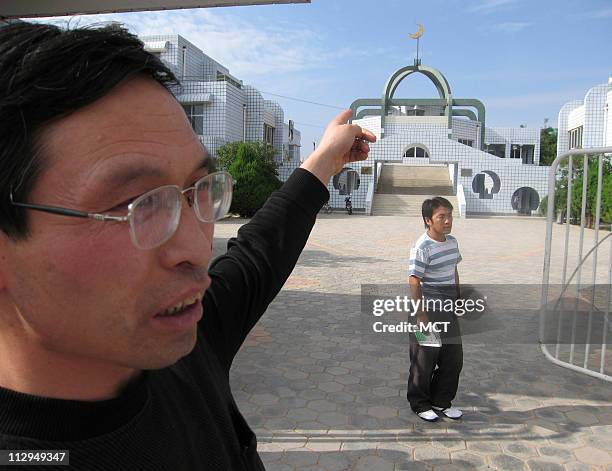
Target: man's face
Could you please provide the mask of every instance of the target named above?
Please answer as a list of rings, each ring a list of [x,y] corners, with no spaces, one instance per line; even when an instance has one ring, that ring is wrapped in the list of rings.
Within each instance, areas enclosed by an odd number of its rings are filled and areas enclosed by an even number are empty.
[[[118,366],[139,369],[161,368],[173,363],[192,350],[196,339],[196,323],[202,314],[200,306],[182,326],[155,316],[163,310],[202,293],[210,283],[207,273],[214,227],[213,223],[200,223],[184,199],[180,223],[176,233],[165,244],[150,250],[141,250],[132,245],[128,222],[105,222],[27,211],[32,235],[24,241],[12,242],[5,239],[0,245],[1,273],[7,287],[0,295],[3,320],[8,320],[25,342],[33,343],[46,350],[85,360],[102,361]],[[127,214],[126,202],[152,189],[165,185],[190,186],[207,172],[201,165],[205,154],[180,105],[164,88],[152,80],[138,77],[130,79],[96,102],[47,126],[40,137],[46,164],[27,202],[104,213],[120,206]]]
[[[448,234],[452,231],[452,226],[453,218],[451,209],[440,206],[433,211],[432,218],[427,220],[430,229],[440,234]]]

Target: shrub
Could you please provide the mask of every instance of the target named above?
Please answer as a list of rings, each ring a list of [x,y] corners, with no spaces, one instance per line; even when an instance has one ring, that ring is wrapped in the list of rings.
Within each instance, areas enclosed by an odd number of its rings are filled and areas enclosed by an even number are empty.
[[[234,142],[224,146],[216,152],[219,164],[231,174],[235,181],[232,204],[229,212],[237,213],[242,217],[252,217],[257,210],[261,208],[273,191],[279,189],[282,184],[277,177],[276,164],[273,159],[274,153],[274,147],[258,142]]]

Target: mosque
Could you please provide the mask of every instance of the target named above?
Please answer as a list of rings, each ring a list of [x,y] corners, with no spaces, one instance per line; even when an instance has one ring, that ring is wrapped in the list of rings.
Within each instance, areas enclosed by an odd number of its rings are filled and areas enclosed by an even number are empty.
[[[381,97],[357,99],[350,105],[353,112],[352,122],[368,129],[376,134],[378,141],[370,146],[371,150],[367,161],[353,163],[335,176],[329,187],[332,207],[344,207],[344,194],[351,193],[354,210],[364,211],[368,214],[419,215],[422,201],[433,194],[448,197],[462,218],[467,214],[528,215],[536,211],[547,190],[548,166],[540,166],[540,129],[520,128],[487,128],[485,106],[479,99],[454,97],[448,80],[438,69],[422,64],[417,55],[413,65],[403,67],[391,74],[384,85]],[[414,74],[422,74],[433,83],[438,92],[439,98],[396,98],[395,93],[401,82]]]
[[[439,70],[421,64],[417,54],[414,64],[397,70],[389,77],[379,98],[357,100],[352,103],[353,122],[369,129],[377,135],[379,141],[372,145],[368,160],[352,164],[333,178],[329,185],[331,206],[343,209],[345,196],[350,193],[354,210],[368,214],[406,214],[419,216],[422,201],[432,195],[442,195],[451,200],[458,213],[529,214],[537,209],[540,201],[546,194],[548,167],[539,166],[539,129],[515,128],[486,128],[485,107],[478,99],[454,98],[448,81]],[[176,93],[198,135],[213,157],[218,148],[227,142],[262,140],[276,147],[279,178],[284,181],[300,163],[300,134],[291,121],[285,122],[283,110],[276,102],[263,99],[260,92],[231,75],[228,69],[208,56],[180,35],[141,37],[147,50],[157,55],[172,68],[183,84]],[[422,74],[433,83],[438,92],[439,98],[395,98],[395,92],[402,81],[413,74]]]

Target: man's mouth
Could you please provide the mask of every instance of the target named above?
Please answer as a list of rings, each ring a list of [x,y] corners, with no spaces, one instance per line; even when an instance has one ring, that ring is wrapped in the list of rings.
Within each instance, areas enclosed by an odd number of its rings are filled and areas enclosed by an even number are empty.
[[[192,306],[196,304],[201,302],[203,297],[203,293],[198,293],[198,294],[190,296],[171,307],[156,315],[155,317],[169,317],[179,315]]]

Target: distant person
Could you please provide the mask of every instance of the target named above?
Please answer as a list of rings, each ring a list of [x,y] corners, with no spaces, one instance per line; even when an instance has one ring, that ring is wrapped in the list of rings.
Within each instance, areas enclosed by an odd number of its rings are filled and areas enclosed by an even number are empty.
[[[232,179],[225,171],[215,172],[181,105],[168,89],[177,83],[173,74],[159,58],[145,50],[141,41],[120,27],[61,29],[47,24],[16,23],[0,30],[0,450],[69,450],[69,465],[49,468],[85,471],[212,471],[263,470],[255,436],[238,409],[230,388],[230,367],[245,338],[289,277],[314,225],[318,211],[329,198],[327,184],[347,163],[366,159],[375,135],[347,122],[352,111],[344,111],[330,122],[318,147],[228,244],[228,252],[211,262],[214,222],[226,214],[232,197]],[[41,459],[26,459],[16,469],[40,469]],[[57,459],[54,454],[43,463],[51,466]]]
[[[434,311],[426,312],[421,303],[421,309],[415,316],[418,324],[426,324],[433,321],[448,322],[448,330],[437,336],[424,330],[410,336],[409,354],[410,358],[407,398],[413,411],[424,421],[437,421],[440,414],[452,419],[459,419],[462,415],[462,411],[451,404],[456,395],[463,362],[463,354],[459,326],[454,312]],[[412,299],[455,300],[459,297],[459,276],[456,268],[461,259],[457,241],[451,234],[453,219],[452,215],[453,207],[449,201],[441,196],[423,201],[422,215],[426,231],[411,248],[409,264],[409,283]]]

